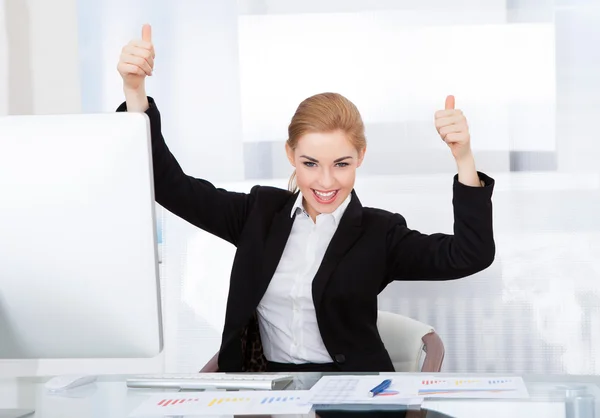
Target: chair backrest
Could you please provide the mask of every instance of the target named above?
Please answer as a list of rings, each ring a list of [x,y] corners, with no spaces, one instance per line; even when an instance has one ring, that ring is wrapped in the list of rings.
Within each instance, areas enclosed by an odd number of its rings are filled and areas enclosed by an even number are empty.
[[[218,365],[218,361],[219,351],[217,351],[215,355],[206,363],[200,371],[200,373],[209,373],[218,372],[219,370]]]
[[[378,311],[378,318],[377,325],[380,335],[394,366],[396,372],[439,372],[444,358],[444,347],[442,341],[431,326],[405,316],[384,311]]]
[[[431,326],[405,316],[384,311],[378,311],[378,319],[377,324],[380,335],[394,366],[396,372],[439,372],[444,358],[444,347],[442,341]],[[218,371],[218,351],[205,365],[199,372],[205,373]]]

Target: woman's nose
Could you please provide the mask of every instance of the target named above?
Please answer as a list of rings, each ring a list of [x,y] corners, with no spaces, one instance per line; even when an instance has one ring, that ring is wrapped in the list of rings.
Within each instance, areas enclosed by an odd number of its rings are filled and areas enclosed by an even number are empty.
[[[335,179],[334,177],[329,170],[324,170],[320,179],[320,184],[322,188],[326,191],[332,189],[335,184]]]

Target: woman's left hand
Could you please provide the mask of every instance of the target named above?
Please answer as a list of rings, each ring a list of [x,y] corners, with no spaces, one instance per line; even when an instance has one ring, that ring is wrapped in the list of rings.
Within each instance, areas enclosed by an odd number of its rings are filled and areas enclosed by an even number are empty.
[[[466,118],[461,110],[455,108],[455,97],[450,95],[446,97],[445,110],[440,110],[435,113],[435,125],[438,132],[441,137],[449,146],[456,161],[459,162],[464,159],[472,156],[470,144],[470,134]]]

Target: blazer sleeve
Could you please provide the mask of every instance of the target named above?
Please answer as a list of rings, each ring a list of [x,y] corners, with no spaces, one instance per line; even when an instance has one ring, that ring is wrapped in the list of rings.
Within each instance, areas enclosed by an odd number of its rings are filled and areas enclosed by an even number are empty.
[[[472,187],[461,184],[455,174],[453,187],[454,235],[438,233],[428,235],[408,228],[405,219],[399,214],[393,215],[387,236],[388,281],[395,280],[444,280],[465,277],[491,266],[495,256],[495,246],[492,223],[492,204],[491,199],[495,181],[485,174],[478,172],[479,177],[484,183],[484,187]]]
[[[194,225],[235,245],[242,231],[253,201],[253,191],[249,194],[232,192],[217,188],[207,181],[186,175],[168,148],[164,140],[161,129],[161,117],[155,102],[152,98],[148,97],[149,107],[145,113],[149,117],[150,126],[155,200],[166,209]],[[117,112],[127,111],[125,102],[118,107]]]

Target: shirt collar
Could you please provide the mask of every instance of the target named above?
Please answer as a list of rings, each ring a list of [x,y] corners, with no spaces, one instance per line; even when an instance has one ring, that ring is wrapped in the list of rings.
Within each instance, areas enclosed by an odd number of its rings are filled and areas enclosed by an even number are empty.
[[[351,200],[351,194],[349,194],[342,204],[339,205],[334,212],[331,213],[334,219],[336,225],[338,225],[341,219]],[[302,204],[303,200],[303,195],[300,190],[291,211],[290,216],[293,217],[298,214],[302,213],[306,216],[309,216]]]

